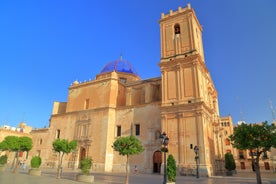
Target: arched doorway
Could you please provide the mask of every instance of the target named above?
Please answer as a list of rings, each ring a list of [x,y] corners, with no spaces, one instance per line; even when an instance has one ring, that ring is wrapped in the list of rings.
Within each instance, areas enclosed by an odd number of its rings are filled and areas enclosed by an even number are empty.
[[[80,161],[84,158],[86,157],[86,149],[83,147],[81,147],[80,151],[80,155],[79,159],[80,157]]]
[[[153,155],[153,173],[160,173],[162,161],[162,152],[160,151],[155,151]]]

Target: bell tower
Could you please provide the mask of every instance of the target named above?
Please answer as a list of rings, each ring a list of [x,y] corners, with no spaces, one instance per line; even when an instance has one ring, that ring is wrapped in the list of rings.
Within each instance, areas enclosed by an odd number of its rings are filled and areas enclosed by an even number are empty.
[[[187,7],[183,8],[179,7],[177,11],[170,11],[170,13],[166,15],[163,13],[160,22],[159,20],[160,25],[161,37],[161,62],[166,62],[176,58],[186,57],[189,55],[197,53],[201,56],[204,62],[204,57],[202,41],[202,28],[197,19],[194,11],[188,3]]]
[[[202,40],[202,28],[198,20],[194,11],[189,4],[184,8],[179,7],[176,11],[171,11],[167,14],[162,14],[159,21],[160,27],[161,51],[161,58],[159,63],[162,79],[162,95],[161,114],[162,132],[166,132],[170,140],[168,147],[170,153],[173,154],[177,162],[179,171],[183,170],[187,170],[191,167],[196,168],[195,156],[194,149],[196,145],[199,150],[199,155],[200,161],[199,165],[200,171],[200,175],[212,176],[214,165],[214,140],[212,123],[218,121],[219,115],[217,93],[208,70],[205,64]]]
[[[161,48],[161,59],[159,65],[161,69],[163,86],[162,91],[162,104],[165,105],[185,103],[199,100],[203,96],[200,81],[200,73],[204,73],[208,71],[205,65],[202,38],[202,28],[196,16],[194,11],[189,4],[184,8],[179,7],[176,11],[171,11],[167,14],[162,13],[161,19],[159,22],[160,26]],[[197,71],[201,69],[201,72]]]

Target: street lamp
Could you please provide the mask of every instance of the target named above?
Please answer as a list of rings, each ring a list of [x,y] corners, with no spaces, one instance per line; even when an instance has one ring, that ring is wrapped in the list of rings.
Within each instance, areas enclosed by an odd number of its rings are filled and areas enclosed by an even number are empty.
[[[195,158],[196,162],[196,177],[199,178],[199,161],[198,163],[199,159],[199,150],[198,146],[195,146],[194,149],[195,154],[196,154]]]
[[[166,184],[167,183],[166,168],[166,152],[168,151],[167,147],[169,140],[169,139],[164,131],[160,136],[161,143],[163,146],[161,149],[162,152],[164,152],[164,175],[163,184]]]

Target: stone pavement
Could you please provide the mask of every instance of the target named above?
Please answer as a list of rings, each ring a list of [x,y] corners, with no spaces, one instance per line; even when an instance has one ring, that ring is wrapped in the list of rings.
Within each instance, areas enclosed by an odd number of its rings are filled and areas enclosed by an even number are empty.
[[[31,176],[27,174],[27,170],[21,170],[19,169],[17,173],[13,175],[12,171],[8,170],[0,172],[0,184],[82,184],[74,180],[78,172],[70,170],[64,171],[62,174],[62,179],[56,179],[56,170],[51,169],[51,170],[42,170],[42,176]],[[196,178],[192,176],[177,176],[176,183],[177,184],[189,183],[190,184],[251,184],[255,184],[257,179],[250,177],[240,177],[236,176],[232,177],[222,177],[224,176],[216,177],[212,177],[208,178],[204,177],[200,178]],[[121,173],[93,173],[95,180],[94,184],[124,184],[125,175]],[[129,184],[162,184],[163,180],[163,176],[158,174],[130,174],[129,180]],[[276,184],[276,178],[262,178],[263,184]]]

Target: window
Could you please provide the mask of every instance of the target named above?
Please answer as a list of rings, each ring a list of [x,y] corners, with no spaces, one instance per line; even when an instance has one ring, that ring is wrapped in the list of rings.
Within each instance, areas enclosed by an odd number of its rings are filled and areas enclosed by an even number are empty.
[[[177,23],[174,27],[175,34],[180,34],[180,25],[178,24]]]
[[[23,157],[23,153],[25,153],[23,151],[19,151],[19,157]]]
[[[42,139],[41,137],[39,144],[41,145],[42,143]]]
[[[59,128],[56,132],[56,138],[59,139],[60,137],[60,130]]]
[[[239,153],[239,159],[244,159],[244,154],[242,150],[240,150]]]
[[[156,85],[152,85],[152,101],[160,101],[161,99],[161,88],[160,84]]]
[[[140,135],[140,124],[135,124],[135,135],[138,136]]]
[[[252,152],[249,152],[249,156],[257,156],[257,154],[255,150],[252,150]]]
[[[268,159],[268,156],[266,152],[264,152],[262,158],[263,159]]]
[[[126,83],[127,81],[127,79],[122,77],[120,77],[120,81],[123,83]]]
[[[121,126],[117,126],[117,137],[121,136]]]
[[[227,137],[225,140],[225,145],[230,145],[230,141]]]
[[[82,125],[82,130],[81,135],[82,137],[86,137],[87,135],[87,125]]]
[[[245,164],[244,162],[240,162],[240,165],[242,170],[246,169]]]
[[[270,170],[270,167],[268,162],[264,162],[265,168],[265,170]]]
[[[84,107],[85,109],[89,109],[89,101],[91,100],[87,99],[85,101]]]

